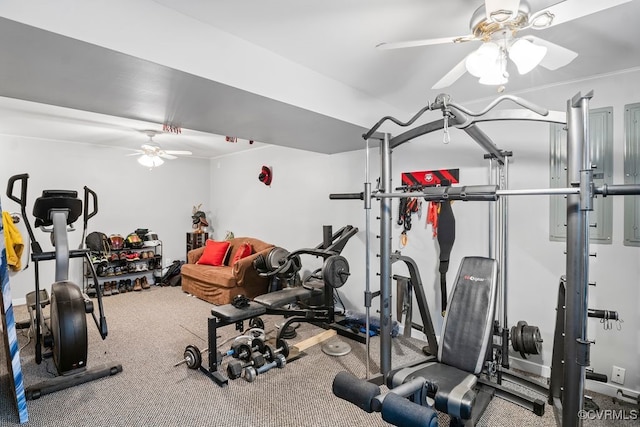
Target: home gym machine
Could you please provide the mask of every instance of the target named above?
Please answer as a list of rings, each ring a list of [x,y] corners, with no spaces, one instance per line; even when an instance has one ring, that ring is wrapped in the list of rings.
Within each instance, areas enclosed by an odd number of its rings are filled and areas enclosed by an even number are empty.
[[[7,196],[20,205],[31,243],[31,258],[34,263],[35,291],[28,294],[26,298],[28,307],[32,315],[31,327],[35,329],[35,361],[39,365],[44,357],[51,357],[59,376],[28,387],[25,391],[27,399],[36,399],[43,395],[64,389],[103,377],[114,375],[122,371],[121,364],[107,364],[91,369],[87,368],[88,339],[86,314],[91,314],[103,340],[107,337],[108,331],[96,272],[91,268],[95,284],[99,315],[95,314],[93,302],[81,290],[76,284],[69,280],[69,258],[85,258],[91,267],[88,249],[70,250],[67,235],[67,227],[73,231],[72,225],[82,213],[85,225],[98,211],[97,194],[84,186],[84,210],[82,200],[78,199],[76,191],[58,190],[44,190],[41,197],[37,198],[33,207],[35,226],[50,234],[55,250],[50,252],[44,252],[35,237],[26,213],[28,174],[14,175],[8,181]],[[40,289],[39,270],[39,262],[55,260],[55,281],[51,286],[50,297],[46,289]],[[14,184],[20,181],[20,197],[14,195]],[[42,309],[50,304],[50,313],[48,323]],[[89,202],[94,208],[89,212]],[[50,350],[43,354],[43,347]]]
[[[502,386],[502,379],[522,384],[547,396],[554,407],[556,417],[564,426],[576,426],[582,423],[577,413],[582,409],[586,368],[589,364],[589,342],[585,333],[590,310],[587,305],[589,280],[588,217],[595,196],[640,195],[640,185],[605,185],[596,188],[593,179],[589,139],[589,103],[592,93],[578,94],[568,101],[566,113],[550,111],[511,95],[500,96],[480,112],[473,112],[451,101],[448,95],[442,94],[405,123],[388,116],[383,118],[364,136],[366,157],[364,192],[331,195],[330,199],[359,199],[364,201],[367,228],[366,235],[370,234],[369,212],[372,198],[380,201],[380,286],[381,342],[380,357],[381,381],[386,381],[391,393],[380,395],[378,387],[365,385],[366,381],[345,378],[344,374],[334,380],[334,393],[342,397],[349,395],[351,401],[366,409],[380,411],[387,401],[386,412],[399,423],[416,421],[422,417],[426,426],[431,417],[419,407],[428,403],[420,397],[437,395],[437,388],[430,378],[415,377],[403,370],[402,378],[391,373],[391,223],[391,198],[421,197],[428,201],[493,201],[490,210],[489,256],[498,262],[498,292],[494,332],[498,338],[485,370],[489,377],[478,376],[475,393],[492,393],[541,414],[540,401],[521,397]],[[566,291],[563,296],[564,312],[555,329],[564,328],[564,336],[560,345],[563,351],[554,352],[551,387],[526,380],[509,371],[508,342],[517,340],[516,348],[523,349],[525,328],[523,322],[510,331],[507,320],[507,196],[519,195],[567,195]],[[427,133],[444,130],[446,141],[450,127],[462,129],[488,153],[484,157],[489,160],[490,185],[451,187],[429,187],[414,193],[391,193],[391,151],[402,144]],[[498,148],[477,125],[483,121],[519,120],[566,124],[568,135],[567,182],[572,183],[569,188],[512,190],[507,188],[510,152]],[[414,128],[392,138],[390,134],[376,132],[387,119],[400,126],[409,126],[424,113],[431,110],[441,110],[443,118]],[[373,193],[369,179],[369,138],[380,141],[381,173],[379,189]],[[370,243],[367,239],[365,304],[368,316],[372,294],[369,288]],[[439,396],[454,408],[462,408],[466,403],[463,396]],[[493,109],[500,103],[507,100],[518,104],[523,109]],[[531,337],[536,338],[535,330],[527,329],[527,348],[532,349]],[[403,398],[413,396],[415,404]],[[478,413],[478,407],[469,412]]]
[[[312,323],[324,328],[335,329],[338,334],[363,342],[364,338],[339,323],[335,312],[334,291],[345,284],[350,275],[348,261],[340,254],[349,240],[358,232],[358,228],[348,225],[334,233],[331,226],[323,226],[323,242],[313,248],[301,249],[291,252],[279,247],[273,248],[266,256],[256,258],[253,265],[262,275],[272,278],[270,288],[280,289],[255,297],[252,302],[243,296],[235,297],[233,303],[214,307],[208,320],[208,348],[202,351],[193,345],[186,346],[183,360],[174,366],[184,364],[191,369],[199,370],[221,387],[228,385],[228,379],[218,370],[224,357],[229,356],[236,358],[241,353],[232,349],[226,353],[218,351],[217,328],[234,324],[237,331],[244,331],[244,322],[248,320],[250,329],[264,330],[264,323],[259,316],[266,315],[281,315],[286,319],[279,328],[275,339],[276,349],[281,349],[280,354],[288,356],[288,347],[283,336],[288,326],[295,322],[303,322]],[[299,284],[298,276],[302,266],[300,255],[309,255],[323,259],[323,266],[313,272]],[[245,351],[249,356],[262,346],[256,341],[252,339],[252,351]],[[202,355],[208,352],[208,368],[202,365]],[[271,366],[283,367],[284,365],[274,358]],[[255,361],[243,360],[252,363],[257,373],[261,372]],[[228,371],[229,377],[236,376]],[[281,287],[285,284],[291,286]]]

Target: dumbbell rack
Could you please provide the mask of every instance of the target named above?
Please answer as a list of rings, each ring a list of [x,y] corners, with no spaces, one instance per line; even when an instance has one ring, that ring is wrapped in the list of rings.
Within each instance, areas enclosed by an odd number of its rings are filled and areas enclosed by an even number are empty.
[[[246,307],[239,309],[240,313],[231,315],[225,318],[220,318],[215,314],[219,314],[217,310],[212,308],[212,315],[208,319],[208,349],[212,349],[215,351],[208,351],[208,368],[199,363],[198,369],[216,383],[219,387],[227,387],[229,380],[219,369],[221,362],[217,351],[214,350],[218,348],[217,337],[217,328],[235,324],[236,330],[240,331],[244,331],[244,321],[255,318],[265,312],[265,308],[256,303],[251,303]]]

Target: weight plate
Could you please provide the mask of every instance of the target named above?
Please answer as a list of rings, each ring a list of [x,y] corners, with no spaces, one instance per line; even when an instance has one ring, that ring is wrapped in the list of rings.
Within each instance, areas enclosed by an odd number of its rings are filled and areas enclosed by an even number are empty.
[[[527,354],[539,354],[541,349],[541,343],[542,341],[539,329],[535,326],[531,326],[527,325],[522,328],[523,352]]]
[[[264,329],[265,326],[263,320],[259,317],[254,317],[249,320],[249,327],[252,328]]]
[[[265,347],[265,343],[262,339],[258,338],[254,338],[251,342],[251,345],[254,350],[260,352],[260,353],[264,353]]]
[[[322,347],[322,351],[326,354],[337,357],[346,355],[350,353],[351,349],[350,345],[342,341],[335,341],[330,343],[325,343]]]
[[[334,255],[327,258],[323,266],[322,272],[323,278],[326,284],[333,288],[339,288],[345,284],[350,274],[348,261],[343,257],[339,255]]]
[[[251,348],[249,345],[244,343],[241,343],[234,346],[234,357],[243,360],[248,361],[251,353]]]
[[[201,352],[197,346],[193,345],[188,345],[185,349],[184,355],[184,359],[186,360],[187,367],[191,369],[198,369],[201,365],[202,361]]]
[[[274,247],[268,254],[266,258],[266,266],[270,272],[283,265],[286,261],[287,256],[289,255],[289,251],[281,247]]]
[[[276,343],[276,348],[281,350],[278,352],[283,355],[285,358],[288,357],[289,353],[289,348],[288,344],[284,339],[280,338]]]
[[[265,359],[269,362],[273,361],[275,356],[274,351],[272,347],[268,345],[265,345],[264,355]]]
[[[523,359],[527,359],[525,348],[524,337],[524,328],[528,325],[526,321],[519,321],[517,324],[517,328],[519,332],[518,337],[518,341],[519,350],[520,354]]]

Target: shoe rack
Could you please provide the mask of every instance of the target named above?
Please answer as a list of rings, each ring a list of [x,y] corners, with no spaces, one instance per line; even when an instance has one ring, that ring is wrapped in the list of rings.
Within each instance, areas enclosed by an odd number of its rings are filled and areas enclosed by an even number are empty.
[[[112,250],[108,253],[92,253],[90,258],[94,268],[97,272],[99,285],[104,297],[131,291],[141,291],[150,288],[162,275],[163,261],[161,241],[158,245],[138,248],[125,248],[117,250]],[[94,282],[90,266],[85,258],[83,267],[84,275],[84,290],[91,297],[95,296]]]

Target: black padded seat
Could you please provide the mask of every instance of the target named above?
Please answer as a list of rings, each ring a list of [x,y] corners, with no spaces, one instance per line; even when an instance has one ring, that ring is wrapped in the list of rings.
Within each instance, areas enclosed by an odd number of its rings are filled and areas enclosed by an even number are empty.
[[[250,301],[248,307],[238,308],[234,307],[232,304],[228,304],[215,307],[211,311],[212,315],[216,317],[222,321],[230,323],[239,321],[262,315],[266,313],[266,308],[262,305]]]
[[[261,304],[265,307],[272,308],[278,308],[286,305],[308,300],[314,296],[323,294],[323,288],[312,287],[312,289],[308,289],[305,287],[299,286],[284,289],[264,294],[254,298],[254,302]]]
[[[35,224],[36,227],[52,225],[51,211],[55,210],[65,210],[68,212],[67,219],[67,225],[74,223],[82,213],[82,201],[77,198],[77,192],[70,190],[44,190],[41,197],[37,198],[33,207],[33,214],[36,219]]]
[[[444,364],[435,362],[431,362],[395,371],[390,378],[392,389],[416,377],[428,378],[430,392],[428,393],[435,401],[434,406],[437,410],[459,419],[466,420],[470,419],[476,395],[474,388],[477,383],[477,377],[472,374]]]
[[[498,275],[497,261],[481,257],[465,257],[462,261],[451,294],[443,323],[437,362],[430,362],[399,370],[388,376],[387,385],[392,389],[417,377],[423,377],[429,385],[430,392],[435,400],[435,408],[457,419],[466,420],[471,419],[476,395],[477,376],[482,370],[487,354],[491,347]]]

